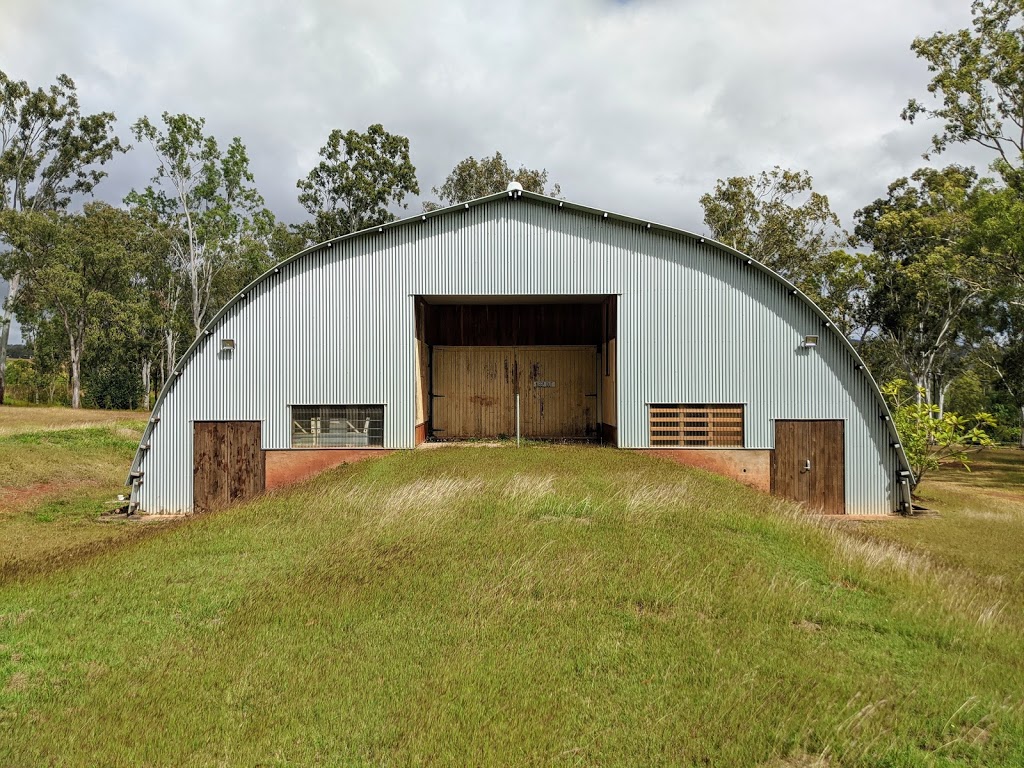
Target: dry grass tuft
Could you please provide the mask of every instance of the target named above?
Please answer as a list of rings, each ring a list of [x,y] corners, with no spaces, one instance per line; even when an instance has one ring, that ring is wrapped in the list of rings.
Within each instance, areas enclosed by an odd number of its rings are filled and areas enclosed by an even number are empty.
[[[1000,522],[1003,523],[1020,523],[1024,522],[1024,509],[1018,507],[1014,508],[1009,508],[1004,511],[997,511],[993,509],[983,510],[971,508],[966,508],[960,511],[961,516],[976,520]]]
[[[541,476],[517,474],[506,485],[503,491],[504,495],[512,505],[519,507],[527,507],[535,504],[545,497],[555,493],[554,478],[550,476]]]
[[[838,551],[847,558],[859,562],[868,568],[900,572],[913,575],[922,575],[933,568],[932,563],[924,556],[910,551],[896,544],[888,542],[855,537],[838,530],[834,524],[831,529]]]
[[[5,690],[8,693],[18,693],[27,691],[30,686],[29,675],[25,672],[15,672],[8,681]]]
[[[689,489],[688,483],[683,481],[672,483],[664,483],[644,485],[639,487],[627,488],[620,491],[619,498],[627,510],[631,512],[642,510],[659,510],[677,504],[686,497]]]
[[[830,768],[833,764],[827,752],[819,755],[811,755],[806,753],[794,755],[784,758],[780,758],[761,765],[761,768]]]
[[[386,526],[396,522],[411,522],[417,520],[435,519],[455,509],[461,504],[482,493],[488,485],[482,480],[478,479],[469,480],[452,476],[441,476],[436,478],[417,480],[402,486],[382,496],[379,514],[376,521],[380,526]]]
[[[134,411],[115,411],[84,409],[75,410],[67,408],[53,407],[24,407],[0,406],[0,436],[29,432],[52,431],[72,428],[105,427],[117,422],[146,420],[148,412]],[[131,438],[138,434],[133,432]]]

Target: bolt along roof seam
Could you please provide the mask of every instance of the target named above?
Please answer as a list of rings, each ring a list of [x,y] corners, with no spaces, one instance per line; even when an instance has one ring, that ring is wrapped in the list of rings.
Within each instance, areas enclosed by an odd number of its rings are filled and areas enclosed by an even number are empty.
[[[213,333],[213,328],[228,311],[247,297],[254,288],[280,272],[283,267],[309,255],[322,251],[336,244],[359,238],[367,238],[391,230],[423,223],[428,220],[490,203],[505,198],[531,200],[562,209],[585,213],[602,220],[634,225],[645,231],[657,231],[677,237],[689,238],[701,244],[708,244],[743,261],[746,265],[760,270],[786,287],[790,294],[807,304],[823,322],[823,327],[837,335],[848,352],[852,354],[858,370],[867,376],[881,409],[880,417],[889,424],[897,445],[897,453],[912,484],[913,472],[887,403],[875,379],[852,343],[837,327],[835,323],[815,302],[788,279],[753,257],[712,238],[649,220],[612,212],[525,190],[505,190],[432,211],[428,211],[342,235],[310,246],[275,264],[235,294],[206,324],[180,358],[158,394],[135,456],[125,486],[131,486],[143,456],[142,445],[147,442],[158,419],[156,415],[171,387],[202,342]]]

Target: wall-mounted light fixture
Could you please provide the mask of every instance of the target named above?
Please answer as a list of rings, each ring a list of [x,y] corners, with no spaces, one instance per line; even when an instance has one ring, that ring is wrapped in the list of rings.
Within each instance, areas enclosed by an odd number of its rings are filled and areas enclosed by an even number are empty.
[[[812,348],[817,346],[819,339],[819,335],[806,335],[803,339],[801,346],[803,348]]]
[[[236,346],[235,339],[222,339],[220,347],[224,351],[233,351]]]

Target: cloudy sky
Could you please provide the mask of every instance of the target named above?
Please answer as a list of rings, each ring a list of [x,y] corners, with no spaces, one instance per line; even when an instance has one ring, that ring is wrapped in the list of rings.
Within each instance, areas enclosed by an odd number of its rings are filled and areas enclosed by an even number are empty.
[[[206,117],[208,129],[224,142],[238,134],[248,147],[259,189],[279,218],[295,222],[305,214],[296,201],[295,181],[309,171],[330,129],[365,129],[375,121],[408,138],[424,194],[462,158],[500,150],[511,163],[547,168],[567,199],[703,232],[698,197],[723,177],[752,174],[775,165],[808,170],[848,226],[855,209],[881,195],[890,181],[920,166],[934,125],[905,125],[898,116],[908,97],[926,95],[927,71],[908,48],[914,37],[969,25],[969,0],[869,0],[842,3],[817,0],[579,0],[502,2],[396,2],[212,0],[140,3],[123,0],[0,0],[0,69],[35,86],[48,84],[62,71],[76,80],[85,111],[113,110],[125,140],[136,117],[170,111]],[[113,162],[96,196],[115,202],[152,175],[154,159],[144,145]],[[986,163],[986,157],[962,153],[946,158]]]

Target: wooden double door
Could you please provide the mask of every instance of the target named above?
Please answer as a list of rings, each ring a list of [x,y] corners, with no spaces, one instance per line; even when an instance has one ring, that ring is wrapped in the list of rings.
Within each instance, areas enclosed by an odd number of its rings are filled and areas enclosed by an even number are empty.
[[[515,401],[518,392],[520,402],[520,432],[523,437],[544,438],[586,439],[596,436],[599,398],[598,351],[593,346],[529,347],[438,346],[433,348],[431,371],[432,427],[434,434],[442,439],[487,438],[515,436]]]
[[[193,509],[198,512],[209,511],[256,495],[265,489],[265,457],[261,444],[261,423],[257,421],[196,421],[193,432]]]
[[[845,459],[844,422],[840,420],[776,420],[775,425],[775,444],[772,482],[773,492],[779,496],[804,503],[809,511],[831,514],[845,514]]]

